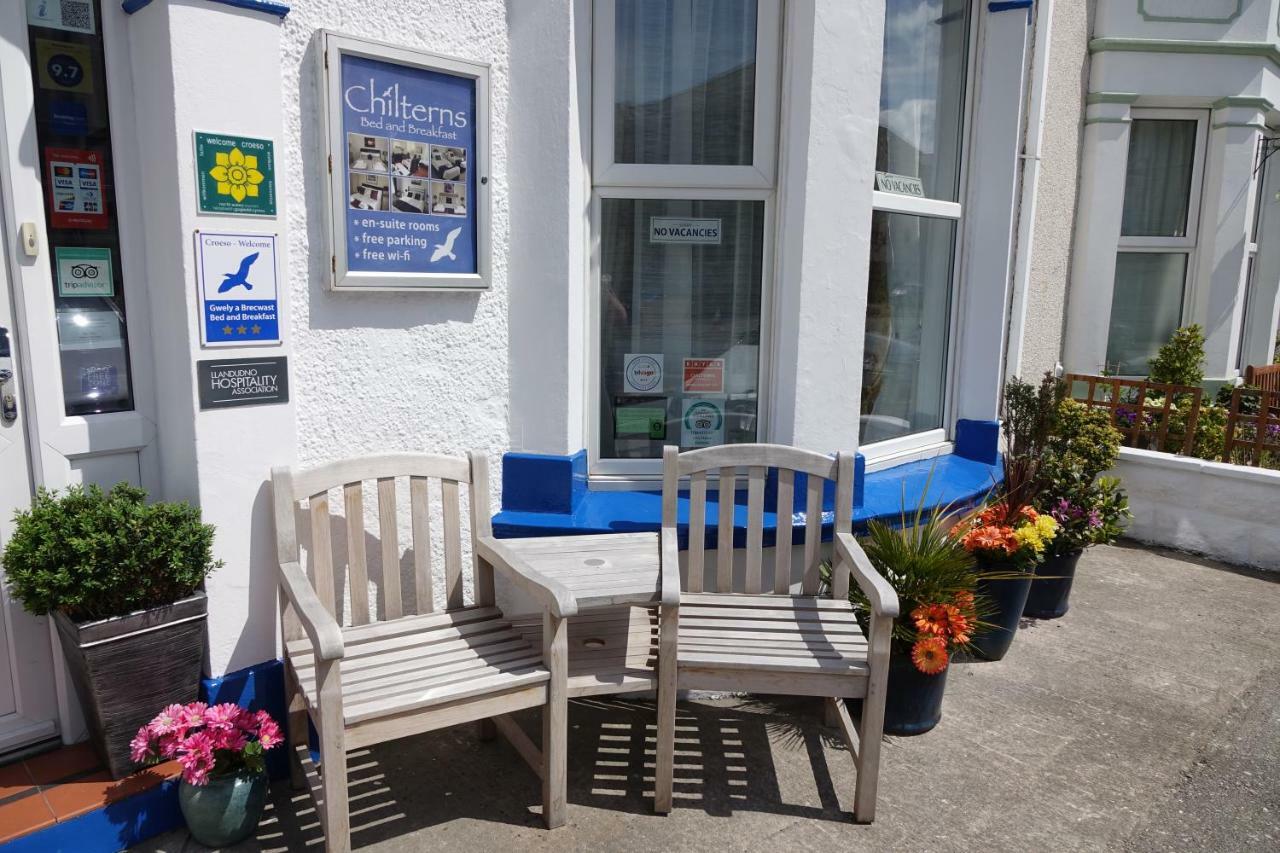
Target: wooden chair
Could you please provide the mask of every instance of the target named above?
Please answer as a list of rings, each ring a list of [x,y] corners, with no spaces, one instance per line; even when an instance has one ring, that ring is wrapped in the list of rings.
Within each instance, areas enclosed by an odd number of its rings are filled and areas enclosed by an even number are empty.
[[[345,751],[467,722],[480,721],[482,737],[499,730],[543,779],[543,817],[549,829],[564,823],[567,728],[562,714],[549,713],[550,681],[564,660],[530,644],[495,607],[493,566],[473,556],[474,602],[465,604],[462,571],[460,488],[470,485],[470,532],[474,544],[491,536],[487,464],[483,454],[473,453],[467,458],[403,454],[347,459],[300,471],[279,467],[272,471],[289,712],[288,735],[295,786],[304,784],[303,768],[296,752],[308,744],[308,717],[318,730],[321,751],[319,812],[329,852],[350,850]],[[376,480],[379,550],[383,569],[377,613],[370,613],[363,499],[363,482]],[[403,607],[395,489],[398,477],[408,480],[415,589],[411,606]],[[434,611],[429,484],[438,478],[443,520],[443,611]],[[544,646],[563,641],[562,618],[573,613],[573,601],[522,578],[526,588],[544,608]],[[335,578],[328,494],[339,487],[343,495],[347,547],[346,578]],[[538,749],[508,713],[543,706],[542,750]],[[310,532],[306,574],[301,565],[296,520],[301,500]],[[345,599],[350,619],[339,620]]]
[[[658,811],[670,811],[672,796],[676,689],[701,689],[827,697],[828,720],[839,727],[858,766],[853,818],[859,822],[873,821],[892,625],[900,607],[894,589],[876,571],[852,535],[853,454],[841,453],[835,457],[774,445],[726,445],[682,453],[665,447],[661,547],[663,584],[678,577],[682,587],[678,607],[664,609],[659,642],[659,696],[655,799]],[[777,530],[772,588],[763,589],[764,499],[768,469],[777,469]],[[835,529],[831,551],[832,574],[825,588],[820,576],[823,480],[835,481]],[[741,584],[734,581],[734,498],[739,467],[746,467],[747,521]],[[718,472],[721,499],[718,503],[715,570],[705,590],[708,472]],[[797,473],[807,475],[802,565],[797,579],[792,568],[793,512]],[[680,578],[677,532],[678,486],[683,477],[689,477],[687,572]],[[860,629],[847,596],[851,575],[871,601],[870,644]],[[844,699],[863,698],[861,722],[856,733]]]

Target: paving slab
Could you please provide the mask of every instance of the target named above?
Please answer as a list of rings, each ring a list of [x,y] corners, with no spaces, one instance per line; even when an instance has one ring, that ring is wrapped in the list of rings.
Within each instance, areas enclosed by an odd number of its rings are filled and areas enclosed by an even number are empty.
[[[350,757],[354,847],[370,851],[604,850],[885,851],[1169,850],[1238,851],[1280,850],[1280,630],[1280,575],[1237,569],[1186,555],[1124,544],[1093,549],[1081,562],[1069,614],[1055,621],[1026,620],[1004,662],[952,664],[941,725],[923,737],[885,739],[877,821],[868,827],[851,823],[855,775],[851,758],[811,700],[750,696],[680,703],[675,810],[665,818],[651,814],[654,714],[651,702],[633,699],[576,701],[572,705],[568,825],[552,833],[539,828],[539,782],[504,741],[481,742],[470,725],[355,752]],[[257,837],[238,851],[319,850],[323,844],[309,797],[279,783]],[[152,853],[205,850],[180,831],[135,849]],[[521,718],[536,735],[537,713]]]

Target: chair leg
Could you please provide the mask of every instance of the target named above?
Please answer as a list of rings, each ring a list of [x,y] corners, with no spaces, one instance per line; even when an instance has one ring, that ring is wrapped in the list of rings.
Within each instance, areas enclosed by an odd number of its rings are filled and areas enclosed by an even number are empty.
[[[660,814],[666,814],[671,811],[673,803],[673,784],[677,690],[678,608],[673,606],[662,606],[660,618],[658,670],[657,725],[655,748],[655,782],[654,810]]]
[[[892,621],[882,616],[873,616],[871,628],[870,659],[870,675],[864,700],[859,737],[857,774],[854,809],[854,820],[859,823],[871,823],[875,816],[879,762],[883,732],[887,684],[890,637]]]
[[[497,734],[497,729],[492,719],[486,718],[477,722],[477,731],[479,740],[486,742],[494,739]]]
[[[544,763],[542,785],[544,822],[549,830],[564,825],[566,818],[567,756],[567,673],[568,653],[567,642],[568,632],[566,619],[553,616],[549,611],[544,611],[544,661],[550,671],[546,704],[543,710],[542,750]]]
[[[338,661],[324,661],[318,665],[318,690],[320,714],[321,777],[324,802],[321,811],[325,840],[325,853],[347,853],[351,850],[346,762],[340,669]]]
[[[298,747],[309,748],[309,718],[304,697],[298,686],[296,676],[290,665],[286,664],[285,671],[286,705],[287,711],[286,722],[287,746],[289,750],[290,780],[293,790],[301,790],[306,786],[305,774],[298,752]]]

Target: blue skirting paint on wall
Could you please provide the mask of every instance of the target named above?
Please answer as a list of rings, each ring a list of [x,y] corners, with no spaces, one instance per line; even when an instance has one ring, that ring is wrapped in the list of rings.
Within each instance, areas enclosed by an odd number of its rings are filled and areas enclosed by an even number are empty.
[[[289,13],[290,8],[287,4],[270,0],[210,0],[208,1],[238,8],[270,14],[283,18]],[[132,14],[149,5],[153,0],[123,0],[122,9],[127,14]]]
[[[284,687],[284,665],[279,659],[262,663],[214,678],[202,679],[202,700],[210,704],[231,702],[254,711],[266,709],[284,729],[286,722],[287,706]],[[286,778],[289,774],[288,756],[284,746],[267,752],[268,771],[273,779]]]
[[[569,456],[509,452],[504,455],[502,463],[502,492],[504,509],[537,513],[573,514],[587,493],[587,456],[585,450]]]
[[[990,12],[1001,12],[1019,9],[1030,9],[1033,5],[1033,0],[995,0],[987,5]]]
[[[170,780],[134,796],[126,798],[106,807],[51,826],[0,845],[0,853],[115,853],[140,843],[151,837],[180,828],[184,825],[178,801],[178,781]]]
[[[904,507],[912,512],[923,498],[926,508],[951,504],[961,507],[982,501],[1001,477],[997,442],[999,429],[995,422],[971,421],[962,429],[957,428],[957,452],[865,474],[865,459],[856,466],[862,476],[855,492],[854,523],[861,530],[871,518],[896,524]],[[549,469],[526,469],[520,464],[508,469],[504,461],[504,507],[493,519],[495,535],[503,538],[650,531],[660,529],[662,496],[659,490],[613,491],[582,491],[568,512],[529,507],[565,506],[562,500],[538,500],[536,493],[540,488],[561,495],[571,486],[547,480],[515,482],[524,473],[547,473]],[[735,494],[735,546],[745,545],[746,490]],[[802,535],[805,490],[797,475],[792,535],[799,542]],[[768,511],[775,503],[767,495],[764,540],[767,547],[776,544],[777,513]],[[823,512],[824,538],[830,538],[834,519],[833,492],[825,490]],[[687,547],[687,493],[682,493],[678,506],[681,547]],[[712,489],[708,494],[707,518],[717,518],[719,495]],[[706,531],[706,546],[715,547],[716,530],[713,523]],[[520,501],[513,505],[507,498],[514,486]],[[771,478],[766,487],[770,495],[776,495],[776,482]],[[575,457],[542,457],[569,460]],[[962,439],[965,453],[959,453]]]

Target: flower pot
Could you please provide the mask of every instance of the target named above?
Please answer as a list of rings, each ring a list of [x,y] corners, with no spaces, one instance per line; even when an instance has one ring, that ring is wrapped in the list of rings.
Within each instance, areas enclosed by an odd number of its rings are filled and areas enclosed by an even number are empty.
[[[900,647],[896,642],[891,651],[886,699],[884,731],[888,735],[911,736],[925,734],[941,721],[943,696],[946,682],[947,669],[935,675],[927,675],[919,671],[912,662],[909,645]]]
[[[236,844],[250,837],[257,827],[266,803],[268,792],[268,778],[265,772],[257,773],[242,772],[220,776],[211,776],[205,785],[197,786],[181,781],[179,789],[179,804],[188,828],[193,838],[207,847],[220,848]]]
[[[1069,605],[1068,601],[1077,565],[1083,553],[1083,549],[1050,558],[1036,568],[1035,574],[1037,578],[1031,587],[1023,613],[1024,616],[1043,619],[1057,618],[1063,616],[1068,610]]]
[[[185,703],[197,700],[206,640],[205,626],[207,605],[205,593],[200,592],[172,604],[99,621],[76,623],[60,612],[53,613],[72,680],[81,701],[94,746],[113,777],[120,780],[137,769],[131,760],[129,744],[139,728],[151,720],[157,710],[172,703]]]
[[[1012,644],[1034,577],[1033,572],[1025,572],[1021,577],[997,580],[982,577],[978,580],[975,591],[979,595],[986,596],[993,608],[993,612],[985,620],[993,626],[976,635],[970,642],[970,647],[977,657],[990,661],[997,661],[1003,658]],[[1003,566],[980,566],[979,570],[1015,571]]]

